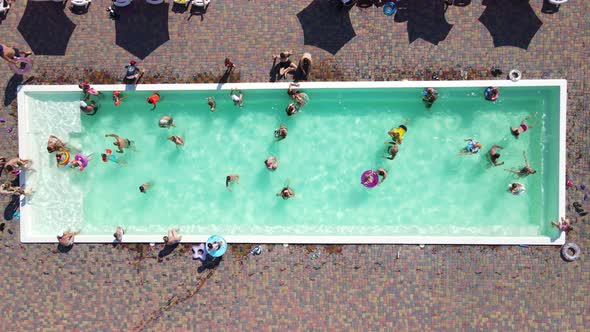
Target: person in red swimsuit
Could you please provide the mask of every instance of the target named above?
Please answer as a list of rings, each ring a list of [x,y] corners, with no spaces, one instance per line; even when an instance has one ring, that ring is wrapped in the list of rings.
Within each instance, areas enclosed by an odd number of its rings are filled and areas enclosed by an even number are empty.
[[[534,117],[538,114],[536,113],[533,114],[526,117],[522,120],[520,125],[517,127],[511,127],[511,131],[512,135],[516,138],[518,138],[520,134],[537,125],[535,124],[537,123],[532,124],[528,124],[526,123],[530,118]]]
[[[153,111],[156,108],[158,101],[159,103],[160,97],[159,93],[155,92],[151,95],[151,96],[147,98],[147,100],[148,104],[152,104],[153,106],[151,110]]]

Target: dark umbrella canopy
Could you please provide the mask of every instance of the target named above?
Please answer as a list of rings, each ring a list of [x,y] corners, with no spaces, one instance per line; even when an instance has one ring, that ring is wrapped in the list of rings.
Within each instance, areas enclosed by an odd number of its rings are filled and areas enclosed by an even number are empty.
[[[527,49],[532,39],[543,23],[535,14],[528,1],[494,0],[485,2],[486,8],[478,20],[489,30],[493,39],[494,47],[507,46],[512,46]]]
[[[64,12],[63,4],[50,1],[28,1],[25,11],[17,28],[29,45],[32,51],[38,55],[65,55],[68,43],[73,32],[76,26],[67,16]]]
[[[143,1],[135,1],[129,6],[122,9],[119,13],[119,17],[115,24],[116,32],[116,44],[142,60],[155,50],[160,46],[169,40],[168,17],[169,4],[164,3],[157,5],[149,4]]]
[[[347,43],[354,38],[356,34],[350,20],[349,13],[350,8],[339,8],[328,0],[314,0],[310,5],[297,14],[304,33],[304,44],[318,47],[334,55]]]
[[[452,27],[452,25],[447,22],[444,13],[445,15],[444,0],[412,0],[408,2],[408,11],[407,26],[409,41],[410,44],[419,38],[436,45],[446,38]]]

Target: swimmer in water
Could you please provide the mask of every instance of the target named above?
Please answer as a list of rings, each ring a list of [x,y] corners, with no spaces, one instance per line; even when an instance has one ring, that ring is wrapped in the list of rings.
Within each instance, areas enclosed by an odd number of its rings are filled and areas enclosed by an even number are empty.
[[[526,189],[524,185],[520,183],[516,182],[515,182],[510,185],[508,190],[513,194],[516,195],[523,193]]]
[[[101,153],[101,158],[103,162],[111,161],[121,165],[124,165],[128,163],[125,160],[118,158],[110,152],[109,153],[110,150],[106,149],[108,150],[107,153]]]
[[[570,220],[563,217],[561,217],[561,222],[553,221],[550,223],[560,230],[566,232],[572,231],[573,229],[572,223]]]
[[[161,128],[165,128],[169,129],[172,126],[176,127],[175,126],[173,122],[173,118],[169,116],[165,116],[161,117],[158,123],[158,126]]]
[[[517,127],[511,127],[511,131],[512,135],[516,138],[518,138],[520,134],[537,125],[537,122],[536,122],[532,124],[527,124],[527,121],[537,115],[537,113],[532,114],[534,115],[530,115],[526,117],[522,120],[520,125]]]
[[[491,162],[492,162],[494,166],[499,166],[504,164],[504,162],[498,162],[499,157],[500,159],[500,155],[497,151],[497,149],[502,149],[504,148],[498,145],[493,145],[491,149],[489,151],[489,155],[488,153]]]
[[[80,101],[79,109],[87,115],[94,116],[97,112],[99,107],[97,103],[93,100],[89,100],[88,103],[84,100]]]
[[[53,135],[50,135],[47,144],[47,149],[48,153],[51,153],[62,150],[67,150],[66,144],[62,142],[59,138]]]
[[[153,183],[151,182],[146,182],[139,186],[139,191],[142,193],[147,193],[148,189],[153,186]]]
[[[114,102],[115,106],[119,106],[121,101],[127,97],[120,93],[120,91],[114,91],[113,94],[112,98]]]
[[[290,83],[289,86],[287,93],[293,100],[297,105],[299,107],[304,106],[306,103],[308,98],[306,94],[300,91],[293,89],[295,87],[299,87],[299,83]]]
[[[283,124],[281,124],[279,128],[275,129],[274,134],[274,136],[277,140],[278,141],[285,139],[287,137],[288,133],[287,127]]]
[[[276,157],[272,156],[270,157],[268,157],[265,161],[265,165],[269,171],[270,170],[273,171],[277,169],[278,167],[278,161]]]
[[[391,145],[387,147],[387,154],[388,152],[389,156],[384,156],[382,157],[390,160],[393,160],[396,156],[398,152],[398,144],[397,144],[394,142],[385,142],[385,144],[388,144]]]
[[[98,96],[102,94],[101,93],[95,89],[91,87],[89,83],[80,83],[78,86],[82,91],[84,95],[84,100],[86,100],[90,98],[90,95]]]
[[[438,96],[438,95],[437,91],[433,88],[427,88],[422,91],[423,98],[422,98],[426,105],[430,108],[435,101],[437,100]]]
[[[298,113],[299,112],[299,108],[298,107],[295,103],[290,103],[286,109],[286,112],[288,116],[291,116]]]
[[[134,142],[128,139],[124,139],[119,136],[115,134],[105,134],[105,137],[113,137],[116,141],[112,144],[118,147],[117,153],[122,153],[124,152],[123,148],[131,148],[133,143]]]
[[[379,183],[381,183],[387,178],[388,174],[386,170],[382,168],[379,168],[377,171],[377,173],[381,178]]]
[[[213,112],[215,111],[216,104],[214,98],[212,97],[208,97],[208,104],[210,107],[210,111]]]
[[[153,106],[151,110],[154,111],[157,106],[157,104],[160,100],[160,96],[158,92],[154,92],[151,96],[147,98],[147,100],[148,104],[152,104]]]
[[[176,146],[183,146],[185,143],[183,139],[179,136],[174,136],[176,135],[168,137],[168,139],[176,144]]]
[[[467,154],[469,155],[478,153],[483,147],[480,143],[476,141],[471,138],[465,140],[467,143],[465,147],[458,153],[461,154]]]
[[[230,96],[235,105],[242,107],[243,105],[243,94],[240,90],[236,88],[232,88],[230,92]]]
[[[537,173],[536,172],[536,171],[530,167],[530,165],[526,156],[526,152],[524,151],[523,150],[523,154],[525,162],[525,166],[524,166],[517,170],[509,169],[505,169],[505,170],[519,175],[520,176],[525,176],[533,174]]]
[[[286,186],[282,188],[280,192],[275,195],[278,196],[279,196],[286,200],[295,196],[295,194],[293,190],[288,186]]]
[[[409,122],[409,119],[406,119],[404,123],[399,125],[397,128],[392,128],[389,132],[388,130],[388,134],[396,144],[401,144],[403,140],[403,138],[407,132],[408,131],[407,126]]]
[[[240,183],[240,179],[239,175],[235,174],[231,174],[227,176],[226,177],[226,186],[227,190],[231,192],[230,184],[232,184],[236,182],[236,180],[238,184]]]

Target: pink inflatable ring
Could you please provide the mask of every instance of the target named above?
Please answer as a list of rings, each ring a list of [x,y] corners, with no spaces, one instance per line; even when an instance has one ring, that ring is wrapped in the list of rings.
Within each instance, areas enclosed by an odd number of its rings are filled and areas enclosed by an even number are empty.
[[[13,60],[16,60],[20,64],[18,65],[11,63],[9,63],[10,68],[12,69],[15,74],[22,75],[27,73],[31,71],[32,69],[32,61],[30,58],[26,57],[18,57]],[[26,63],[25,64],[24,68],[21,68],[20,63],[24,63]]]
[[[376,186],[377,185],[379,181],[379,177],[377,173],[375,171],[371,170],[367,170],[361,174],[361,182],[364,186],[368,188],[372,188]]]

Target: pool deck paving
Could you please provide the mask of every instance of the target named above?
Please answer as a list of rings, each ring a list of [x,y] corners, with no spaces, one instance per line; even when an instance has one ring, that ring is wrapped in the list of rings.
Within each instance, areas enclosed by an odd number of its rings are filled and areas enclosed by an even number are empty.
[[[513,68],[521,69],[524,78],[568,79],[567,177],[575,184],[567,190],[567,215],[577,221],[567,239],[582,246],[582,258],[569,264],[561,259],[558,247],[474,246],[358,245],[289,245],[264,245],[261,256],[247,254],[252,245],[231,245],[218,267],[198,274],[199,263],[190,259],[190,244],[183,244],[160,264],[155,258],[162,244],[77,245],[68,253],[59,253],[55,244],[20,244],[18,220],[9,220],[0,234],[0,274],[4,281],[0,291],[0,331],[131,331],[215,329],[219,331],[283,330],[292,331],[352,330],[417,331],[427,330],[448,331],[587,331],[590,327],[590,301],[589,218],[577,218],[571,206],[576,200],[590,210],[580,185],[590,185],[589,166],[590,119],[585,102],[588,97],[590,23],[586,16],[590,9],[588,1],[569,1],[553,15],[541,13],[542,1],[530,2],[543,24],[526,51],[513,47],[494,47],[489,33],[477,19],[486,7],[476,1],[465,7],[450,6],[445,15],[453,26],[447,38],[436,46],[419,39],[409,45],[406,24],[384,15],[381,7],[351,8],[350,18],[357,35],[334,56],[317,48],[303,45],[303,33],[295,15],[313,1],[213,1],[203,18],[168,12],[169,39],[138,64],[146,70],[146,82],[195,82],[221,76],[226,55],[234,61],[241,82],[267,82],[272,61],[271,55],[287,48],[294,51],[296,59],[303,52],[310,52],[314,60],[312,79],[377,80],[425,79],[440,68],[441,78],[493,79],[488,69],[497,66],[506,72]],[[115,43],[115,22],[108,19],[105,9],[111,2],[94,0],[87,15],[75,15],[65,8],[66,15],[77,25],[63,56],[36,55],[32,84],[64,84],[87,78],[102,83],[122,74],[122,66],[134,57]],[[4,89],[0,89],[4,103],[1,156],[17,155],[17,134],[13,94],[20,79],[3,64],[0,69]],[[27,50],[27,44],[17,29],[27,3],[18,0],[0,25],[0,42]],[[149,22],[152,17],[140,17],[134,22]],[[121,14],[134,15],[134,7]],[[138,34],[137,39],[153,38]]]

